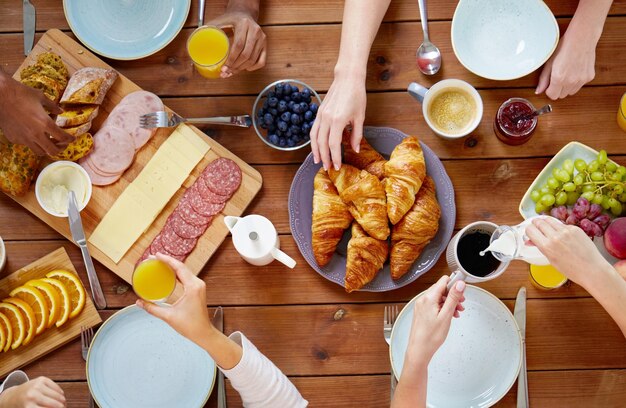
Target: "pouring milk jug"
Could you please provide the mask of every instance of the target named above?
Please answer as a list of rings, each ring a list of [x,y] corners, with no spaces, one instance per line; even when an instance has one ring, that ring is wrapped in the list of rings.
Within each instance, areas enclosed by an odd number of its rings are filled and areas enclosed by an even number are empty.
[[[270,220],[260,215],[249,215],[244,217],[225,216],[224,221],[231,234],[235,248],[242,258],[252,265],[263,266],[269,264],[275,259],[290,268],[295,268],[296,261],[279,249],[280,245],[280,241],[276,230]]]
[[[521,260],[534,265],[549,265],[550,263],[537,247],[531,244],[525,233],[527,227],[534,219],[547,216],[532,217],[515,226],[499,226],[493,233],[490,240],[490,245],[479,254],[482,255],[489,251],[500,261]]]

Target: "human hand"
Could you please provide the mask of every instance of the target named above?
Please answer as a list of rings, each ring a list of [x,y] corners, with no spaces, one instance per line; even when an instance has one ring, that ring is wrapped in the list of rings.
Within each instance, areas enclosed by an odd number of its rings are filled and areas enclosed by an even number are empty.
[[[229,11],[208,23],[221,28],[228,27],[232,27],[234,34],[234,38],[230,47],[229,55],[222,68],[221,75],[222,78],[227,78],[244,70],[253,71],[264,67],[266,62],[266,55],[267,47],[266,36],[256,21],[255,15],[256,13],[241,9]]]
[[[464,308],[462,304],[465,299],[463,293],[466,286],[464,281],[458,281],[447,294],[448,276],[443,276],[415,301],[414,314],[409,341],[405,366],[410,365],[428,364],[434,354],[446,339],[453,317],[459,317]]]
[[[351,142],[352,147],[358,154],[363,133],[363,125],[366,107],[366,90],[364,80],[358,79],[351,75],[335,75],[335,78],[319,109],[310,133],[311,145],[315,163],[322,161],[324,169],[328,170],[333,165],[336,170],[340,169],[342,160],[341,145],[343,132],[347,125],[352,125]]]
[[[552,100],[561,99],[576,93],[587,83],[595,78],[595,50],[596,44],[586,30],[570,27],[562,37],[555,52],[543,67],[535,93],[540,94],[544,92]]]
[[[162,320],[176,330],[180,334],[194,342],[198,343],[210,333],[214,328],[209,318],[206,303],[206,283],[194,275],[182,262],[163,254],[157,254],[156,259],[164,262],[170,266],[175,272],[178,279],[182,284],[184,289],[184,293],[171,307],[167,306],[161,306],[138,299],[136,303],[137,305],[152,315]]]
[[[48,378],[44,377],[39,377],[23,384],[9,388],[0,394],[0,406],[4,407],[19,408],[64,408],[66,404],[64,393],[61,387]]]
[[[60,108],[53,102],[44,96],[43,92],[26,86],[14,80],[0,71],[0,90],[2,94],[0,101],[0,127],[9,142],[28,146],[36,154],[42,156],[47,154],[52,155],[59,153],[68,143],[75,139],[59,128],[46,111],[55,114],[61,113]]]
[[[551,217],[542,217],[534,220],[526,229],[526,234],[532,242],[548,259],[552,265],[569,279],[584,287],[599,273],[612,267],[602,256],[590,238],[578,226],[566,225]]]

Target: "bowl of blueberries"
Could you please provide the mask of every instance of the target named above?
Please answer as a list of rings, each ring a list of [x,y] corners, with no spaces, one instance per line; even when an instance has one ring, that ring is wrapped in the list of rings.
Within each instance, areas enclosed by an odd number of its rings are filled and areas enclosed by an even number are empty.
[[[288,79],[276,81],[270,84],[263,89],[256,99],[253,108],[253,123],[255,131],[264,143],[276,149],[288,151],[300,149],[310,143],[310,132],[319,107],[321,103],[321,99],[315,90],[299,80]]]

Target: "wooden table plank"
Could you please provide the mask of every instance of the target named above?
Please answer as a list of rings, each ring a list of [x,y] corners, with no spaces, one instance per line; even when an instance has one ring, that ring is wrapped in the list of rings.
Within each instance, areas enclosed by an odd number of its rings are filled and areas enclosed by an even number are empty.
[[[264,25],[287,24],[340,23],[343,11],[343,0],[263,0],[259,22]],[[52,28],[69,29],[63,10],[63,3],[57,0],[36,0],[32,2],[36,6],[37,20],[37,31],[44,31]],[[415,0],[393,0],[384,21],[419,21],[419,11]],[[0,32],[17,32],[22,30],[21,8],[4,1],[0,6]],[[451,20],[456,6],[456,2],[449,2],[432,2],[428,7],[430,21],[441,20]],[[556,16],[572,16],[576,8],[577,0],[549,0],[545,1]],[[205,9],[205,21],[209,21],[216,16],[220,15],[226,8],[227,0],[215,0],[207,3]],[[192,1],[191,8],[185,26],[192,27],[197,24],[198,2]],[[611,8],[610,15],[626,14],[626,0],[615,0]]]
[[[288,77],[301,79],[319,91],[326,91],[331,83],[339,46],[340,25],[333,25],[283,26],[267,27],[266,32],[268,39],[268,63],[264,69],[254,72],[246,72],[225,80],[208,81],[195,72],[186,53],[185,41],[192,29],[186,29],[166,48],[154,55],[143,59],[138,63],[134,61],[106,61],[144,89],[163,95],[189,96],[196,95],[229,95],[255,94],[272,81]],[[449,35],[451,22],[435,22],[430,25],[431,38],[442,38],[438,43],[444,63],[440,73],[430,78],[420,74],[415,63],[414,54],[419,44],[420,23],[403,23],[383,24],[373,45],[368,65],[367,89],[372,91],[391,90],[404,90],[409,82],[415,81],[430,84],[445,78],[455,78],[464,79],[479,88],[535,87],[539,71],[514,81],[492,81],[477,77],[460,65],[453,53]],[[621,29],[626,23],[626,17],[609,17],[597,48],[595,85],[623,84],[626,77],[626,53],[615,53],[615,45],[626,43],[626,30]],[[9,72],[14,72],[22,61],[23,38],[21,34],[5,34],[0,37],[0,54],[5,55],[4,68]],[[567,23],[568,19],[560,19],[561,30]],[[304,50],[317,50],[310,53]]]

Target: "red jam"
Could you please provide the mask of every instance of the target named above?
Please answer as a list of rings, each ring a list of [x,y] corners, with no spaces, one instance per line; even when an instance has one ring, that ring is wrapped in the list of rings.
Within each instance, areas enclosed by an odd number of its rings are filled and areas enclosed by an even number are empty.
[[[537,117],[531,118],[523,118],[530,115],[535,110],[532,104],[527,100],[520,98],[511,98],[502,104],[497,113],[494,123],[494,130],[497,136],[502,142],[512,145],[519,145],[528,141],[534,132],[537,122]]]

